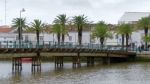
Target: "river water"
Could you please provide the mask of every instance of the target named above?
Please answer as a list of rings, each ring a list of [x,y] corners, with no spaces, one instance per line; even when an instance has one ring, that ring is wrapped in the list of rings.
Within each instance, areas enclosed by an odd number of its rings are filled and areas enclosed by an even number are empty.
[[[64,68],[61,70],[56,70],[53,63],[42,63],[42,69],[41,73],[31,73],[31,63],[23,63],[23,70],[20,74],[18,73],[12,73],[12,66],[11,62],[6,62],[2,61],[4,62],[0,62],[0,84],[149,84],[150,82],[150,63],[124,63],[107,65],[97,64],[93,67],[86,67],[86,64],[82,64],[82,67],[77,69],[73,69],[71,63],[66,63],[64,64]]]

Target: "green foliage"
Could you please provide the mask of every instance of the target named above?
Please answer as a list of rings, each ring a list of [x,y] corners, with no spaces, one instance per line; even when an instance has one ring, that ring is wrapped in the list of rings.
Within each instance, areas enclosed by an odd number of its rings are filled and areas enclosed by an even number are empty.
[[[80,16],[74,16],[72,22],[73,20],[74,25],[77,26],[78,36],[78,42],[80,46],[82,43],[82,35],[83,27],[87,24],[88,20],[87,22],[87,17],[83,15],[78,15]]]
[[[137,28],[140,29],[150,28],[149,25],[150,27],[150,17],[144,17],[140,19],[137,24]]]
[[[78,30],[78,32],[80,28],[84,28],[82,27],[84,26],[88,23],[87,18],[87,16],[81,15],[77,16],[74,16],[72,22],[73,20],[73,23],[77,26]]]
[[[57,34],[60,33],[61,34],[62,33],[62,29],[60,24],[55,24],[54,23],[52,32]]]
[[[101,22],[97,23],[95,28],[92,32],[92,37],[95,38],[112,38],[112,34],[108,31],[108,27],[103,21],[99,21]]]
[[[54,24],[53,27],[53,31],[51,31],[57,35],[58,45],[60,44],[60,38],[62,33],[62,29],[60,24]]]
[[[66,24],[68,20],[68,19],[65,14],[61,14],[57,16],[54,21],[55,24],[59,24],[61,29],[62,38],[62,42],[64,42],[65,38],[65,35],[68,35],[68,32],[66,28]]]
[[[122,35],[123,33],[124,35],[127,34],[131,35],[134,29],[132,25],[130,24],[120,24],[122,25],[118,25],[117,32],[117,33]]]
[[[148,36],[144,36],[143,39],[145,42],[150,42],[150,35]]]
[[[30,27],[32,31],[37,31],[35,32],[39,31],[37,32],[42,32],[44,27],[44,25],[41,20],[35,19],[34,22],[31,23],[31,27]]]
[[[18,28],[23,28],[27,27],[26,23],[26,19],[24,18],[14,18],[12,21],[12,27],[16,28],[20,29]]]
[[[54,23],[60,24],[61,26],[65,26],[66,22],[67,24],[68,19],[65,14],[60,14],[62,15],[58,15],[56,19],[55,17]]]
[[[39,45],[39,34],[43,31],[44,25],[41,20],[35,19],[32,23],[31,21],[31,26],[27,28],[32,32],[36,31],[34,32],[36,32],[37,42]]]

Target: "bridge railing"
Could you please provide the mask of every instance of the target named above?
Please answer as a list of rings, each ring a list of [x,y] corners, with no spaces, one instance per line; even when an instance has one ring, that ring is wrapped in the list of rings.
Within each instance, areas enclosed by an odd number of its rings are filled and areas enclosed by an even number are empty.
[[[101,46],[100,44],[84,43],[80,45],[77,43],[71,42],[67,42],[61,43],[50,41],[41,41],[38,43],[35,41],[22,41],[20,45],[18,41],[12,41],[14,42],[10,41],[5,41],[7,42],[0,42],[0,48],[72,48],[85,49],[89,49],[104,50],[120,50],[125,51],[126,49],[126,47],[122,48],[122,46],[116,45],[105,45]],[[131,51],[137,51],[138,49],[137,47],[131,48],[129,46],[128,50]]]

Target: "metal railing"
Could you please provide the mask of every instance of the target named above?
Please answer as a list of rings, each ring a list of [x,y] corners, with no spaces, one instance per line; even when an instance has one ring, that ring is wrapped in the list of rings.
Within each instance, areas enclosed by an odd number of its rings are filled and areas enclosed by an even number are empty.
[[[70,48],[85,49],[89,49],[104,50],[114,50],[118,51],[119,50],[126,51],[126,47],[122,48],[122,46],[120,45],[105,45],[101,46],[100,44],[84,43],[80,45],[78,43],[68,42],[61,43],[50,41],[41,41],[38,43],[35,41],[22,41],[20,45],[18,41],[6,41],[4,42],[0,41],[0,48]],[[138,51],[138,48],[137,47],[133,47],[133,48],[128,47],[127,51]],[[150,50],[149,48],[148,50]]]

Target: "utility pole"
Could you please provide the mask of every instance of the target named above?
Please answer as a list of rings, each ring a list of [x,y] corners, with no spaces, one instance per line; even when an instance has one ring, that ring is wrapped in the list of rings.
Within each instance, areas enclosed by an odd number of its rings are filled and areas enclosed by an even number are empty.
[[[6,11],[7,7],[6,8],[7,4],[6,5],[7,1],[5,0],[5,26],[7,21],[7,19],[6,21],[7,17],[6,19],[7,15]]]

